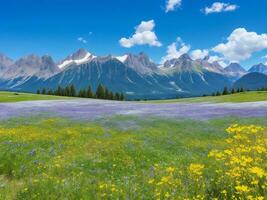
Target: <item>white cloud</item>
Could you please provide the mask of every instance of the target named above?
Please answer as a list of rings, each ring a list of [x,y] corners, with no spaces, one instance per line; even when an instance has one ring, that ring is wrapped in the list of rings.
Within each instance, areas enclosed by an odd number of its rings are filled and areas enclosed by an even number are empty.
[[[166,5],[165,13],[166,12],[174,11],[176,8],[181,6],[182,0],[167,0]]]
[[[174,42],[167,47],[167,55],[164,57],[163,57],[161,62],[163,63],[167,61],[168,60],[175,59],[173,58],[178,58],[182,55],[189,52],[191,48],[190,45],[186,45],[181,39],[179,36],[176,41],[177,42]],[[179,49],[176,48],[180,47],[179,48]]]
[[[218,62],[222,67],[226,67],[227,65],[224,58],[219,56],[213,55],[215,56],[209,56],[209,58],[208,62],[211,63]]]
[[[203,59],[207,56],[209,55],[209,51],[205,49],[204,50],[198,49],[197,50],[193,50],[191,53],[191,56],[193,60],[202,59]]]
[[[266,59],[267,59],[267,54],[261,58]]]
[[[76,39],[78,40],[78,41],[83,43],[86,44],[87,43],[87,39],[86,41],[83,37],[80,37]]]
[[[142,21],[141,24],[136,27],[135,28],[136,31],[135,32],[131,37],[127,38],[121,38],[119,42],[121,46],[128,48],[130,48],[136,45],[144,45],[155,46],[159,47],[163,45],[159,42],[159,41],[154,31],[153,30],[155,26],[155,24],[154,20],[149,20],[151,21]]]
[[[253,53],[256,52],[263,50],[267,48],[267,34],[258,34],[255,32],[249,32],[244,28],[236,28],[227,39],[227,41],[228,42],[219,44],[212,49],[215,52],[222,54],[226,60],[228,60],[232,62],[239,62],[246,59],[250,58]]]
[[[233,11],[239,8],[240,7],[234,4],[224,3],[220,2],[216,2],[212,4],[211,7],[205,7],[204,12],[206,14],[217,13],[226,12]]]

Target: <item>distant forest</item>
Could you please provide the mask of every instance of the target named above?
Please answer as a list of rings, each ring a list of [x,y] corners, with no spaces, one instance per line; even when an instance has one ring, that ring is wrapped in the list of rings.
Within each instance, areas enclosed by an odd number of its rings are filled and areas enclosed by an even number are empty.
[[[125,97],[123,93],[115,92],[115,93],[110,90],[106,87],[104,85],[100,84],[98,86],[95,93],[93,91],[90,85],[87,88],[79,90],[76,90],[75,86],[73,84],[65,87],[63,87],[57,86],[59,87],[55,90],[45,88],[37,90],[37,94],[53,95],[58,96],[78,97],[83,98],[89,98],[104,99],[111,100],[124,101],[125,99]]]

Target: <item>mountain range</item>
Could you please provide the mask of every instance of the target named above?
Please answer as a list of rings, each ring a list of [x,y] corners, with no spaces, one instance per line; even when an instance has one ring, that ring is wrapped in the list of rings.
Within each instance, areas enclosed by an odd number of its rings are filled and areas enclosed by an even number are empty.
[[[0,90],[9,90],[29,92],[36,92],[36,90],[41,88],[54,89],[59,86],[63,86],[74,84],[77,89],[82,89],[90,85],[95,90],[98,84],[103,84],[111,90],[125,93],[128,99],[144,98],[152,99],[197,96],[205,94],[209,94],[218,90],[222,90],[225,86],[229,87],[233,87],[238,80],[242,77],[255,72],[263,74],[267,74],[267,66],[263,64],[255,65],[248,72],[237,63],[232,63],[224,69],[218,62],[209,62],[209,56],[203,59],[193,60],[187,53],[177,58],[169,60],[161,64],[156,64],[144,53],[140,53],[136,55],[130,53],[122,56],[96,56],[88,52],[84,49],[80,49],[77,51],[56,64],[51,57],[47,55],[41,57],[34,55],[26,56],[15,61],[0,53]],[[253,76],[248,78],[255,79]]]

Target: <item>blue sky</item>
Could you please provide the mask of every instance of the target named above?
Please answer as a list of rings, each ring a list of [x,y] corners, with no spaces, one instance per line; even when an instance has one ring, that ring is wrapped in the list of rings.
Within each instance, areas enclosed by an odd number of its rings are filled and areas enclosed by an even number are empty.
[[[242,0],[172,0],[168,3],[176,3],[173,9],[166,11],[166,6],[169,0],[37,0],[1,0],[0,21],[0,51],[15,59],[33,53],[40,55],[49,54],[57,61],[64,58],[79,48],[84,48],[96,55],[121,55],[128,52],[134,53],[145,52],[156,62],[179,55],[184,50],[190,54],[198,49],[195,55],[200,56],[209,53],[213,58],[225,63],[232,61],[238,61],[247,68],[254,63],[267,62],[263,57],[267,54],[267,34],[267,0],[261,0],[248,1]],[[137,27],[143,20],[149,28],[144,30],[154,34],[158,43],[134,41],[130,39],[135,33]],[[131,43],[131,48],[125,48],[119,41],[124,38]],[[215,13],[212,6],[216,2],[220,2],[223,8]],[[236,30],[232,36],[238,40],[230,43],[226,39]],[[169,54],[167,52],[169,46]]]

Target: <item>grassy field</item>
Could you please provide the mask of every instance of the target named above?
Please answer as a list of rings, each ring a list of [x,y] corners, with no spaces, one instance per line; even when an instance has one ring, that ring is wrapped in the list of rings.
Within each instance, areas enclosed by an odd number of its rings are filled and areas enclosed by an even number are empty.
[[[186,102],[190,103],[207,102],[216,102],[214,103],[232,102],[237,103],[246,102],[267,101],[267,91],[261,91],[257,92],[247,92],[230,95],[211,97],[202,97],[190,98],[178,99],[164,100],[146,101],[144,102],[151,103],[165,103]],[[1,92],[0,90],[0,103],[7,102],[16,102],[25,101],[46,100],[54,100],[65,99],[69,99],[72,97],[63,97],[47,95],[40,95],[27,93],[5,92]]]
[[[158,103],[185,102],[195,103],[202,102],[213,102],[217,103],[230,102],[236,103],[249,102],[263,101],[267,101],[267,91],[257,91],[255,92],[247,92],[234,94],[221,96],[214,96],[216,97],[211,96],[203,97],[190,98],[178,99],[164,100],[146,101],[149,102]]]
[[[248,157],[244,151],[240,157],[246,159],[248,163],[240,162],[233,156],[233,161],[237,168],[222,167],[221,161],[207,156],[214,149],[222,150],[234,144],[228,144],[226,139],[231,139],[224,129],[234,123],[247,124],[253,124],[267,126],[267,119],[244,119],[228,118],[205,121],[196,121],[188,120],[178,121],[169,119],[151,118],[117,117],[108,119],[102,119],[95,122],[84,122],[70,121],[66,119],[31,117],[33,118],[15,119],[0,122],[0,199],[48,199],[90,199],[94,200],[101,199],[225,199],[232,199],[232,195],[238,199],[245,199],[249,196],[260,200],[262,196],[267,195],[266,188],[258,188],[267,184],[265,172],[251,179],[248,184],[244,187],[244,178],[247,184],[248,176],[238,174],[241,166],[248,173],[250,171],[244,167],[248,164],[265,163],[260,167],[267,168],[266,157],[266,139],[260,138],[263,143],[257,150],[263,154],[253,154],[253,163]],[[245,150],[240,138],[240,147]],[[225,160],[230,150],[225,151]],[[232,172],[237,177],[230,177]],[[218,157],[223,156],[218,153]],[[224,176],[219,176],[220,172]],[[252,183],[253,179],[256,184]]]
[[[4,92],[0,91],[0,103],[7,102],[14,102],[27,101],[44,100],[50,100],[65,99],[69,97],[61,97],[45,95],[40,95],[28,93],[24,93],[8,92]]]

